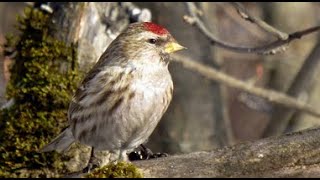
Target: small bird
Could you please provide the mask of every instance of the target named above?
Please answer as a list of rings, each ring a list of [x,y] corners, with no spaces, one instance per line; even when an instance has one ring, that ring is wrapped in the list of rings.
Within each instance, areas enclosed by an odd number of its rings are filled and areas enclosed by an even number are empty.
[[[132,151],[147,140],[155,128],[171,102],[173,91],[173,82],[168,67],[170,61],[169,54],[186,48],[178,43],[172,36],[167,29],[157,24],[150,22],[140,22],[130,24],[108,47],[85,77],[73,97],[70,104],[68,112],[68,120],[69,126],[49,144],[42,148],[41,152],[46,152],[55,150],[59,152],[66,151],[72,143],[77,142],[87,145],[91,147],[91,156],[86,170],[90,171],[94,157],[94,150],[106,150],[117,153],[119,160],[128,161],[127,153]]]

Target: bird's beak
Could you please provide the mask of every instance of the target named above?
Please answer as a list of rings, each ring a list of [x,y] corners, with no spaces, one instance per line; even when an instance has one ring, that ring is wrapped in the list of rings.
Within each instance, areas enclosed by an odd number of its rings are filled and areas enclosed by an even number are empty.
[[[187,49],[183,46],[182,46],[175,41],[170,41],[172,42],[168,42],[165,46],[165,52],[168,53],[172,53],[183,49]]]

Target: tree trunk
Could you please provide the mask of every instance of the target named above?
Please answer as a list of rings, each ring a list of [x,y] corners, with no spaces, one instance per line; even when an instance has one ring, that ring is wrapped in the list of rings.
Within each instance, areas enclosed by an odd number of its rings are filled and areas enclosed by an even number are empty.
[[[16,23],[16,15],[18,14],[22,14],[23,10],[26,5],[25,3],[19,2],[3,2],[1,3],[0,4],[0,107],[6,103],[5,92],[7,83],[8,83],[10,75],[9,72],[9,68],[12,61],[9,57],[5,57],[3,54],[3,50],[4,50],[2,46],[5,42],[5,36],[10,33],[14,35],[16,35],[20,33],[13,27]]]

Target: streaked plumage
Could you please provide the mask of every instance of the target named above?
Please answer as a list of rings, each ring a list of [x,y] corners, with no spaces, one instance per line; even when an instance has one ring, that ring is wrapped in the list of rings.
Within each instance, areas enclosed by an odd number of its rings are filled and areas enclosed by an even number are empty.
[[[55,139],[49,144],[43,148],[43,152],[54,150],[60,151],[64,151],[74,142],[79,142],[92,147],[97,150],[101,150],[120,151],[120,158],[126,159],[125,153],[132,150],[147,140],[155,128],[164,113],[167,109],[172,98],[173,86],[171,76],[168,70],[169,59],[167,54],[184,48],[179,46],[166,29],[153,23],[133,23],[112,42],[91,70],[86,76],[73,97],[68,111],[69,126]]]

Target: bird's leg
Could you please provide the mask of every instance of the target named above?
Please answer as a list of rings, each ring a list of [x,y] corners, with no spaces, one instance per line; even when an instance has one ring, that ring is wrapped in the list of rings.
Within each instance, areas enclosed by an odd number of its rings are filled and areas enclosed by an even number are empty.
[[[99,167],[99,163],[97,159],[94,154],[94,148],[92,147],[91,149],[90,156],[87,166],[81,171],[84,173],[89,173],[96,168]]]
[[[118,162],[119,161],[128,161],[128,157],[126,153],[126,150],[124,150],[120,149],[119,152]]]

